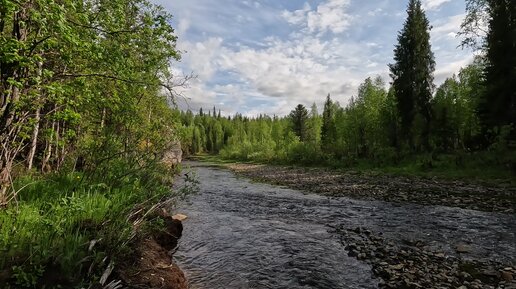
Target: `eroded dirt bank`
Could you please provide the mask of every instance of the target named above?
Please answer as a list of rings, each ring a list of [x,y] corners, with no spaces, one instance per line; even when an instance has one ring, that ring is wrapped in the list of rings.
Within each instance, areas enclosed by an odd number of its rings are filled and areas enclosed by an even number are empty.
[[[200,163],[190,163],[199,181],[200,192],[179,207],[181,211],[190,217],[184,222],[185,230],[175,257],[187,276],[193,289],[216,288],[237,289],[254,288],[317,289],[352,288],[511,288],[515,287],[516,243],[516,218],[514,214],[463,209],[454,207],[403,202],[399,203],[341,197],[337,198],[304,192],[256,182],[237,176],[232,171],[206,166]],[[270,175],[280,175],[276,168]]]
[[[290,188],[307,192],[320,194],[326,196],[343,197],[341,196],[367,200],[378,200],[401,203],[412,203],[426,205],[439,205],[477,210],[491,212],[516,213],[516,188],[491,186],[467,183],[459,181],[449,181],[429,179],[417,177],[413,178],[380,174],[370,174],[354,172],[340,172],[319,168],[307,168],[246,164],[232,164],[227,166],[237,173],[255,180],[272,184],[286,186]]]
[[[157,217],[161,223],[160,227],[152,230],[145,234],[139,234],[133,242],[132,246],[132,253],[120,266],[115,273],[127,288],[142,289],[152,289],[156,288],[165,289],[188,289],[187,280],[179,266],[172,259],[172,254],[176,249],[183,230],[182,222],[176,219],[165,211],[160,211]]]

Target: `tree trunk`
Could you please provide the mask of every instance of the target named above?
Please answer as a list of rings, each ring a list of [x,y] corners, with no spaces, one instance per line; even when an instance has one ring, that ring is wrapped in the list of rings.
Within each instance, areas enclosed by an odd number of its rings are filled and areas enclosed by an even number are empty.
[[[48,163],[52,154],[53,134],[51,134],[50,139],[46,141],[46,146],[44,156],[42,163],[41,170],[43,173],[49,171],[50,171],[50,169]],[[55,121],[52,122],[52,127],[51,131],[54,132],[55,125]]]
[[[23,146],[21,143],[17,142],[20,130],[13,125],[14,122],[26,116],[23,111],[17,111],[15,105],[19,100],[21,95],[21,91],[18,85],[10,85],[11,92],[6,93],[2,92],[0,96],[0,161],[0,206],[6,206],[9,201],[8,191],[11,185],[11,176],[13,163]],[[27,7],[22,7],[19,11],[14,14],[12,26],[12,36],[21,43],[26,43],[28,32],[27,24],[28,20]],[[20,63],[15,62],[10,65],[13,69],[1,70],[2,82],[10,78],[16,81],[21,81],[27,73],[26,69],[22,68]],[[1,26],[6,25],[2,21]],[[4,68],[4,62],[0,67]],[[31,2],[25,5],[31,5]]]
[[[60,148],[60,153],[58,154],[56,153],[57,162],[56,167],[59,170],[61,167],[64,161],[65,157],[65,141],[63,138],[63,143],[61,147]],[[66,129],[66,124],[63,122],[61,129],[61,133],[64,137]],[[58,147],[59,149],[59,145],[56,146],[56,152]]]
[[[6,206],[8,201],[7,191],[9,187],[9,177],[11,169],[11,167],[6,164],[0,170],[0,208]]]
[[[106,109],[107,108],[103,108],[102,112],[101,121],[100,128],[103,129],[105,125]]]
[[[57,126],[55,134],[56,138],[55,139],[55,153],[54,153],[56,158],[58,158],[59,154],[59,150],[60,132],[61,132],[60,121],[57,121]]]
[[[31,138],[31,143],[29,153],[27,159],[27,166],[28,170],[31,170],[33,166],[33,162],[34,158],[37,148],[37,144],[39,132],[40,120],[41,119],[40,108],[38,107],[36,111],[34,128],[33,131]]]
[[[33,166],[34,157],[36,153],[37,149],[37,143],[39,134],[39,130],[41,117],[41,106],[38,105],[38,106],[35,113],[35,122],[33,132],[31,138],[31,143],[28,156],[27,157],[27,166],[28,170],[31,170]],[[42,74],[42,70],[43,64],[42,62],[38,62],[38,68],[37,72],[38,78],[41,78]],[[40,94],[42,93],[40,87],[38,90]]]

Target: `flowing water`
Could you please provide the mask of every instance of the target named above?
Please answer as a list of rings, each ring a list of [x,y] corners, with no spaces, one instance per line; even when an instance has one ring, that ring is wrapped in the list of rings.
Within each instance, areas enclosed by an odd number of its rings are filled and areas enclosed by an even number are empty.
[[[331,226],[341,224],[351,228],[361,226],[395,240],[420,239],[430,244],[436,250],[452,253],[456,243],[468,243],[473,251],[467,256],[480,260],[494,260],[511,263],[516,262],[516,216],[483,212],[439,206],[423,206],[411,204],[400,204],[325,197],[265,184],[252,182],[247,179],[238,177],[230,171],[206,166],[199,163],[188,163],[200,182],[199,191],[178,207],[177,211],[189,217],[184,223],[184,230],[179,249],[174,258],[187,275],[192,289],[210,289],[215,288],[234,289],[257,288],[377,288],[378,280],[374,276],[369,265],[348,256],[337,235],[332,233]]]

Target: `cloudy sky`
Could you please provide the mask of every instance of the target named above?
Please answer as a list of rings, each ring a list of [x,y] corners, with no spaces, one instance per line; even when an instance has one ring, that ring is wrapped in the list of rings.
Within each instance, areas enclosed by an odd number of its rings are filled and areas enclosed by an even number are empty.
[[[328,93],[343,105],[355,94],[358,86],[366,77],[380,75],[389,83],[387,64],[392,62],[393,50],[398,34],[406,17],[406,7],[408,0],[252,0],[151,0],[161,5],[174,16],[174,26],[179,37],[178,47],[183,53],[181,62],[173,65],[178,72],[188,74],[193,72],[197,76],[183,92],[188,99],[179,99],[179,106],[197,111],[201,106],[206,109],[216,106],[226,115],[238,112],[248,115],[256,115],[261,113],[285,115],[299,103],[309,106],[314,102],[320,107]],[[431,39],[437,66],[435,75],[437,85],[473,60],[471,51],[456,48],[461,41],[455,37],[465,13],[465,0],[422,0],[432,26]]]

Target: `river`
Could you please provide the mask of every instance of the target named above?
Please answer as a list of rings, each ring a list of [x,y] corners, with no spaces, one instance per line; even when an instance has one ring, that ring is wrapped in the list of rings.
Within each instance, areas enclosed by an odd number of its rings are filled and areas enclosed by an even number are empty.
[[[348,256],[337,235],[332,232],[331,227],[338,224],[345,224],[347,228],[360,226],[381,234],[393,240],[422,239],[436,249],[453,255],[455,244],[466,243],[471,247],[471,252],[465,257],[480,260],[492,260],[511,263],[516,262],[516,215],[489,213],[442,206],[427,206],[356,200],[345,198],[331,198],[255,182],[237,176],[229,170],[210,167],[200,163],[186,163],[195,174],[199,182],[199,191],[180,204],[175,210],[188,216],[184,224],[184,230],[179,249],[173,257],[184,271],[192,289],[224,288],[229,289],[264,288],[287,288],[291,289],[312,288],[376,288],[379,280],[375,278],[368,264]]]

